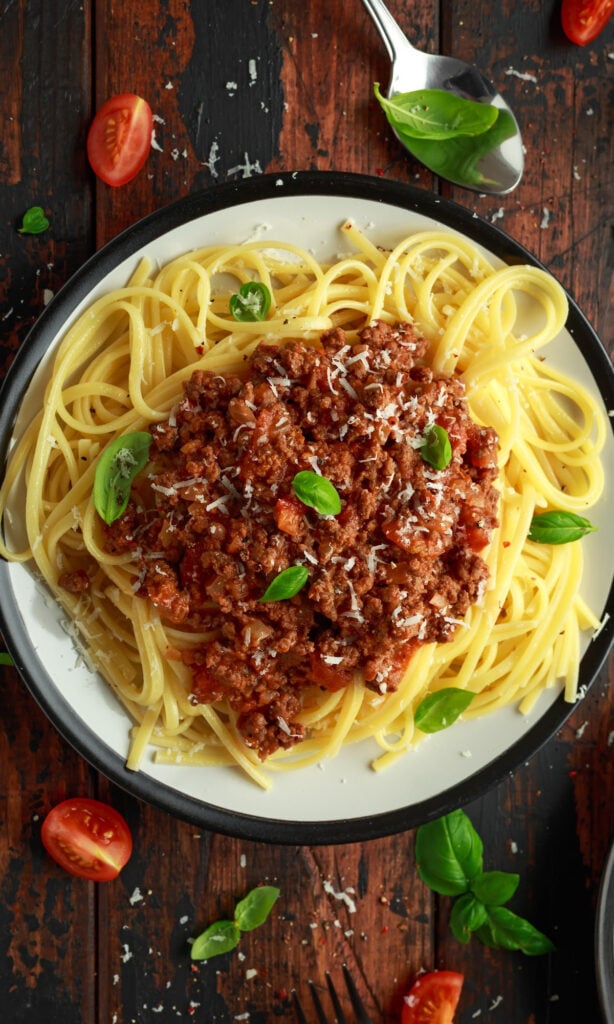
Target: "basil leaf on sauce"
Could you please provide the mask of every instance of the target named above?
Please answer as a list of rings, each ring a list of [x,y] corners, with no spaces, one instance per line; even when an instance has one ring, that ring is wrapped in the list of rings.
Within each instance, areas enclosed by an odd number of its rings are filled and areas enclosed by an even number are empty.
[[[259,600],[262,602],[285,600],[293,597],[302,589],[307,582],[308,578],[308,570],[303,566],[294,565],[282,570],[272,581],[267,588],[265,592]]]
[[[444,89],[424,89],[396,94],[389,98],[382,96],[378,83],[374,84],[375,95],[383,109],[390,124],[401,135],[406,134],[411,140],[418,139],[441,141],[460,136],[475,136],[483,134],[491,128],[497,119],[499,111],[496,107],[463,98]]]
[[[424,733],[435,733],[451,726],[473,701],[476,693],[464,689],[449,687],[430,694],[421,701],[416,710],[414,717],[415,725]]]
[[[597,528],[590,523],[590,521],[574,513],[560,510],[554,510],[533,515],[527,538],[537,543],[557,545],[575,541],[580,539],[590,532],[594,532]]]
[[[452,449],[447,431],[437,423],[432,423],[427,426],[424,432],[424,443],[420,449],[421,456],[425,461],[438,470],[443,470],[448,466],[452,458]]]
[[[270,290],[264,283],[256,281],[249,281],[240,286],[239,292],[231,295],[229,306],[232,316],[239,322],[253,322],[265,320],[270,308],[272,299]]]
[[[14,665],[14,661],[11,655],[7,652],[0,652],[0,665],[12,666]]]
[[[235,908],[235,921],[241,931],[250,931],[264,923],[268,917],[274,904],[280,895],[280,890],[273,886],[262,885],[256,887],[249,892],[244,899],[238,902]]]
[[[18,228],[18,232],[24,234],[40,234],[49,228],[49,222],[42,207],[38,206],[33,206],[24,213],[22,220],[22,226]]]
[[[341,511],[341,499],[335,487],[327,478],[312,471],[299,471],[293,479],[292,486],[294,493],[303,504],[313,508],[321,514],[336,515]]]
[[[96,510],[105,523],[110,524],[120,517],[128,505],[132,482],[139,471],[145,467],[148,461],[152,437],[148,432],[136,431],[116,438],[104,449],[96,465],[93,489],[93,502]]]

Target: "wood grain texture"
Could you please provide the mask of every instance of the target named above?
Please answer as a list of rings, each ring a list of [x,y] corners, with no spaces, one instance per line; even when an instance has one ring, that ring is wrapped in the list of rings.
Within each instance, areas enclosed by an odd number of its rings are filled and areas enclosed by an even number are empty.
[[[87,766],[62,740],[26,692],[13,669],[4,670],[0,697],[0,1019],[8,1024],[125,1024],[195,1020],[205,1024],[292,1022],[291,988],[308,1004],[307,979],[323,985],[326,969],[340,980],[340,964],[348,962],[376,1024],[398,1022],[404,991],[419,970],[448,967],[466,973],[458,1024],[574,1024],[599,1020],[594,980],[593,925],[599,878],[614,829],[613,659],[562,730],[532,760],[466,809],[484,840],[486,866],[521,874],[513,907],[553,937],[557,954],[534,958],[458,943],[448,930],[449,900],[434,898],[416,874],[413,831],[363,844],[302,847],[265,845],[200,831],[124,794]],[[440,192],[506,231],[536,254],[574,296],[610,350],[614,351],[613,284],[612,25],[590,48],[574,48],[561,37],[558,0],[499,4],[390,0],[389,8],[416,46],[473,60],[497,82],[516,112],[526,139],[526,172],[519,188],[507,197],[479,196],[441,183],[402,150],[371,95],[374,81],[387,82],[388,64],[383,46],[360,0],[296,4],[288,0],[151,0],[95,0],[13,0],[2,5],[0,118],[0,368],[4,373],[46,300],[93,251],[144,214],[197,190],[272,170],[336,169],[386,177]],[[116,882],[97,886],[67,877],[44,855],[39,824],[50,806],[67,794],[93,793],[115,805],[128,819],[136,843],[133,857]],[[147,97],[156,116],[154,146],[142,174],[119,190],[95,181],[84,157],[85,136],[92,113],[111,93],[133,90]],[[203,965],[190,960],[190,940],[211,921],[231,914],[236,900],[263,881],[280,886],[281,895],[266,926],[243,936],[238,950]],[[35,203],[45,206],[52,222],[48,234],[26,238],[15,231],[24,210]]]

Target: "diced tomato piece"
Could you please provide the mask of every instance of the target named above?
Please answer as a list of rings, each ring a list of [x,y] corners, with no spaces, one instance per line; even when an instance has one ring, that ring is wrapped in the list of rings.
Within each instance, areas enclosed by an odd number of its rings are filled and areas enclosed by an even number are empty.
[[[299,499],[292,495],[277,499],[274,510],[274,515],[278,529],[290,535],[295,536],[299,531],[305,510],[305,506]]]
[[[316,684],[331,692],[335,692],[348,686],[352,682],[353,676],[353,671],[341,668],[337,665],[332,665],[323,660],[323,658],[319,653],[315,653],[310,656],[310,669],[313,680]]]
[[[408,553],[411,549],[412,536],[408,534],[406,525],[397,519],[382,523],[381,530],[388,541]]]

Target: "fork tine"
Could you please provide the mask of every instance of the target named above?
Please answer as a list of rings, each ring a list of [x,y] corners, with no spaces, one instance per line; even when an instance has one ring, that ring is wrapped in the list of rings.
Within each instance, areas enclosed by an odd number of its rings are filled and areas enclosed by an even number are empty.
[[[326,981],[328,990],[334,1010],[335,1016],[333,1022],[328,1018],[322,1004],[317,988],[310,979],[308,983],[312,999],[316,1012],[319,1024],[348,1024],[347,1020],[336,991],[330,973],[326,971]],[[342,964],[342,968],[345,982],[355,1016],[355,1024],[373,1024],[365,1008],[352,977],[346,965]],[[298,1024],[308,1024],[296,990],[292,989],[292,995]]]
[[[326,975],[326,979],[329,992],[336,1016],[337,1024],[347,1024],[346,1018],[340,1003],[329,972],[327,970]]]
[[[292,990],[292,995],[297,1017],[298,1024],[308,1024],[307,1020],[305,1016],[300,1002],[297,993],[295,989]]]
[[[321,1003],[319,995],[314,983],[311,980],[308,982],[312,998],[320,1024],[328,1024],[327,1018]]]
[[[372,1024],[371,1019],[367,1013],[361,998],[357,990],[353,979],[346,965],[343,963],[342,968],[346,985],[354,1011],[356,1015],[356,1020],[357,1024]]]

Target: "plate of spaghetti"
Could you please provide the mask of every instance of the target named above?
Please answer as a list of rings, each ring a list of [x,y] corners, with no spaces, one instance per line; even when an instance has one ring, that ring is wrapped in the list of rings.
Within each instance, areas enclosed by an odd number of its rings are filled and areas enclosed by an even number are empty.
[[[362,840],[407,829],[473,800],[534,753],[562,725],[599,671],[612,644],[614,526],[608,513],[614,475],[614,372],[606,351],[573,301],[533,257],[499,230],[458,206],[416,189],[356,175],[294,172],[220,186],[181,200],[137,223],[98,252],[49,304],[10,368],[1,399],[2,632],[24,682],[58,729],[90,763],[133,794],[201,826],[268,842],[325,843]]]

